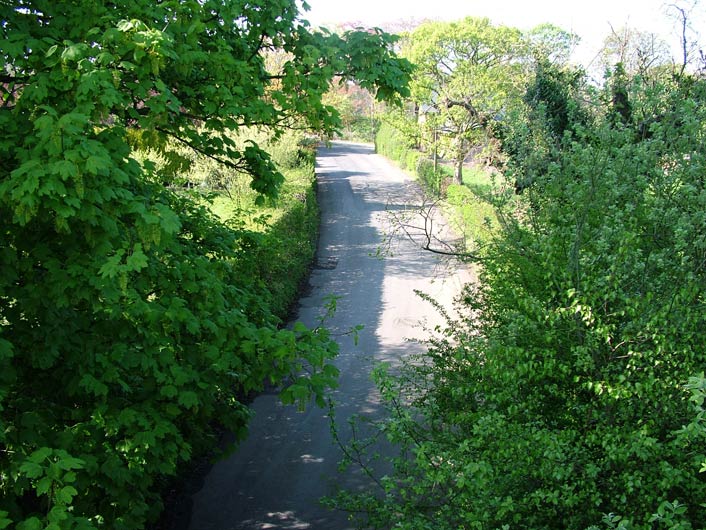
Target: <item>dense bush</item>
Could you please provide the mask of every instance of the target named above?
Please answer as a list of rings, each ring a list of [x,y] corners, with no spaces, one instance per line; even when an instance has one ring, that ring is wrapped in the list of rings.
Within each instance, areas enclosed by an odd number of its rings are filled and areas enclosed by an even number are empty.
[[[4,457],[3,508],[14,521],[23,513],[49,513],[52,519],[86,527],[100,526],[104,517],[112,528],[139,528],[160,509],[153,482],[158,475],[174,474],[180,462],[213,445],[212,428],[215,417],[225,427],[242,435],[249,412],[235,397],[258,388],[266,378],[279,379],[292,369],[291,360],[314,351],[334,353],[334,346],[318,338],[279,330],[264,298],[242,284],[243,276],[236,265],[251,253],[247,238],[221,224],[203,207],[156,184],[140,184],[133,179],[132,187],[154,197],[153,204],[136,218],[128,217],[112,220],[137,240],[131,248],[117,251],[112,258],[95,266],[96,254],[89,240],[55,238],[39,246],[5,233],[3,263],[15,263],[22,271],[22,283],[4,283],[3,369],[3,406],[5,410],[3,442],[8,449],[22,447],[28,452],[21,458]],[[22,528],[34,528],[39,519],[30,517]],[[143,218],[162,218],[161,225],[149,225]],[[74,359],[65,352],[69,343],[78,356]],[[42,406],[27,406],[42,395]],[[78,282],[88,272],[91,281]],[[27,352],[21,364],[16,355]],[[140,200],[132,205],[141,212]],[[41,295],[50,289],[51,297]]]
[[[2,74],[0,81],[0,331],[0,528],[14,527],[19,530],[108,528],[116,530],[143,528],[161,508],[155,480],[174,473],[193,454],[213,444],[215,421],[242,437],[250,414],[241,397],[268,381],[284,384],[283,400],[305,403],[335,382],[336,369],[328,363],[338,348],[323,329],[280,329],[269,298],[250,281],[258,272],[243,267],[259,249],[249,226],[227,226],[213,214],[185,175],[192,161],[171,149],[178,144],[237,173],[245,173],[260,205],[278,196],[284,179],[270,154],[252,141],[237,146],[231,134],[253,125],[281,134],[288,128],[307,128],[331,134],[339,125],[337,113],[321,100],[336,75],[354,78],[381,99],[393,101],[405,87],[410,66],[391,52],[392,37],[382,32],[352,31],[339,35],[311,30],[299,16],[299,4],[293,0],[155,2],[142,0],[52,2],[44,0],[0,2]],[[136,151],[157,149],[171,165],[169,171]],[[277,53],[284,59],[276,65],[265,60]]]
[[[383,489],[379,494],[341,495],[341,503],[368,516],[364,525],[376,528],[422,529],[493,528],[554,528],[584,530],[588,528],[673,529],[702,528],[706,517],[706,482],[700,472],[704,470],[703,373],[706,338],[706,157],[703,150],[706,82],[685,77],[667,85],[635,79],[630,92],[646,116],[653,116],[648,134],[636,134],[644,125],[613,120],[614,109],[595,100],[594,126],[575,125],[554,148],[550,164],[540,173],[531,161],[532,184],[498,213],[503,229],[486,248],[480,268],[480,287],[468,288],[460,302],[463,316],[429,344],[431,348],[397,375],[378,373],[378,384],[390,407],[391,419],[381,424],[382,432],[403,449],[392,474],[382,479]],[[514,160],[516,172],[522,170],[522,159]]]
[[[178,190],[195,190],[194,197],[199,199],[243,239],[247,240],[248,251],[232,262],[242,276],[242,281],[256,291],[270,311],[279,318],[285,318],[307,272],[315,251],[318,234],[318,210],[316,202],[314,169],[317,139],[298,132],[289,131],[276,138],[265,130],[245,129],[230,136],[234,144],[240,147],[254,141],[269,153],[276,168],[281,171],[284,178],[276,199],[260,200],[260,195],[251,188],[249,175],[230,169],[207,157],[173,144],[163,149],[134,153],[137,158],[155,161],[157,171]],[[189,171],[184,171],[175,161],[188,162]]]

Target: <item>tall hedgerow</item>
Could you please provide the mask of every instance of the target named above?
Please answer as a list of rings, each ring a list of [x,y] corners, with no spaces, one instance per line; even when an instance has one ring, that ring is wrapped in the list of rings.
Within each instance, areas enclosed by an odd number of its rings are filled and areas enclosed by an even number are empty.
[[[636,104],[630,119],[617,119],[609,98],[598,97],[586,110],[593,116],[565,126],[560,140],[553,141],[544,171],[537,171],[536,160],[527,159],[532,176],[520,197],[498,211],[503,230],[486,246],[479,267],[479,286],[468,288],[460,301],[461,316],[429,344],[429,350],[396,375],[380,370],[377,381],[392,413],[380,431],[403,450],[379,492],[341,494],[339,503],[365,515],[362,527],[413,529],[559,528],[581,530],[590,528],[673,529],[701,528],[706,520],[704,467],[703,372],[706,361],[706,157],[704,149],[706,84],[700,78],[678,77],[668,82],[631,79],[627,92]],[[522,176],[524,159],[513,160],[516,175]]]

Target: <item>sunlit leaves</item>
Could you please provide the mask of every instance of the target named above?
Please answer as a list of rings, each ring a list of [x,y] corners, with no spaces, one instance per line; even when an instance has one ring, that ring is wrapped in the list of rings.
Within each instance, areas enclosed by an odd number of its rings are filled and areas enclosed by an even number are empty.
[[[175,184],[174,175],[189,167],[175,156],[169,172],[147,160],[138,163],[136,150],[166,152],[168,142],[176,142],[234,172],[249,173],[260,197],[277,197],[283,178],[269,154],[254,143],[237,148],[230,134],[244,125],[264,127],[279,135],[286,127],[331,132],[338,126],[337,114],[320,101],[335,73],[360,78],[387,100],[406,87],[408,64],[393,56],[390,36],[353,34],[349,46],[345,39],[312,31],[298,20],[298,4],[291,0],[244,2],[53,2],[25,0],[3,7],[1,52],[4,59],[0,106],[0,342],[0,528],[34,529],[143,528],[159,509],[157,477],[172,474],[194,453],[214,445],[213,420],[242,436],[249,415],[239,396],[261,389],[264,381],[290,381],[299,404],[317,398],[335,382],[336,371],[328,364],[337,350],[324,330],[293,332],[282,330],[268,303],[283,305],[292,295],[268,294],[271,270],[286,275],[291,263],[260,265],[258,243],[240,228],[230,229],[209,213],[201,200]],[[265,55],[283,50],[292,58],[279,72],[266,70]]]
[[[344,507],[365,516],[374,528],[563,528],[684,529],[701,527],[705,518],[704,449],[704,344],[706,340],[706,255],[703,242],[706,202],[703,149],[705,84],[703,78],[673,78],[667,82],[627,79],[632,100],[641,103],[641,118],[652,115],[649,131],[634,116],[615,121],[608,87],[603,95],[583,90],[579,72],[542,67],[528,97],[535,112],[506,117],[512,169],[533,177],[532,184],[510,202],[497,200],[503,228],[484,249],[479,286],[466,290],[460,317],[429,342],[430,350],[396,373],[378,372],[376,381],[392,415],[379,430],[400,447],[403,456],[392,461],[396,469],[383,480],[379,498],[366,493],[339,497]],[[551,151],[534,158],[538,143],[526,131],[536,126]]]
[[[263,196],[275,197],[280,186],[283,181],[283,177],[272,161],[269,154],[262,150],[253,142],[249,142],[243,153],[244,159],[248,173],[254,176],[251,184],[252,188],[261,194],[258,199],[262,204]]]
[[[463,161],[474,146],[483,145],[488,131],[493,122],[509,112],[517,103],[523,73],[521,65],[529,53],[521,46],[522,38],[520,31],[514,28],[492,25],[489,19],[469,18],[453,22],[429,22],[421,25],[406,38],[403,49],[404,54],[417,65],[411,86],[412,99],[422,112],[420,133],[430,150],[454,161],[456,168],[456,180],[460,185]]]

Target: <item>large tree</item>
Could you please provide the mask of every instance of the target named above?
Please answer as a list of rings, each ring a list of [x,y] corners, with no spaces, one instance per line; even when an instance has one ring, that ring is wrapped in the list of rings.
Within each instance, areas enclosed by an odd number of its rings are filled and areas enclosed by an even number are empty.
[[[412,99],[419,110],[422,124],[440,143],[440,147],[454,163],[456,183],[462,183],[463,163],[473,147],[483,143],[488,127],[506,111],[512,95],[519,94],[523,69],[521,58],[525,52],[521,31],[503,26],[495,26],[487,19],[469,18],[455,22],[430,22],[421,25],[409,35],[404,45],[404,53],[417,67],[412,85]]]
[[[211,428],[214,420],[242,433],[249,413],[238,397],[261,386],[266,378],[278,382],[292,373],[284,398],[304,400],[334,382],[335,369],[325,363],[336,351],[323,330],[279,330],[275,319],[237,274],[232,262],[249,249],[247,241],[215,220],[202,204],[166,186],[155,165],[134,156],[135,150],[147,147],[165,151],[176,141],[252,177],[252,186],[263,195],[275,196],[281,177],[267,153],[252,143],[238,149],[228,133],[243,126],[306,127],[332,132],[338,125],[337,112],[320,101],[334,75],[353,79],[385,100],[404,94],[410,66],[391,52],[391,37],[379,31],[348,32],[341,36],[311,30],[300,17],[295,0],[52,1],[0,1],[0,96],[0,381],[0,528],[141,528],[159,509],[154,482],[159,475],[170,474],[195,451],[212,443]],[[267,69],[266,54],[275,48],[288,54],[277,70]],[[305,363],[312,374],[298,378]]]

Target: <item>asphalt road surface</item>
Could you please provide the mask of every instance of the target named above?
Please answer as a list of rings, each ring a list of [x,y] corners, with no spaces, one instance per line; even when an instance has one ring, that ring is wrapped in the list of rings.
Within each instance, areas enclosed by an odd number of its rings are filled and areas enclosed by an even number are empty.
[[[441,320],[433,308],[413,293],[417,288],[448,306],[468,277],[465,271],[452,270],[431,253],[422,251],[402,236],[391,244],[392,255],[381,259],[375,255],[385,237],[390,212],[400,212],[419,199],[415,186],[406,175],[374,152],[369,145],[334,142],[330,148],[321,147],[316,161],[322,219],[317,264],[310,278],[311,289],[301,301],[297,319],[310,326],[316,325],[327,296],[338,296],[337,312],[326,324],[333,332],[342,334],[357,325],[364,325],[356,345],[350,336],[340,335],[341,351],[336,363],[341,372],[339,388],[332,394],[336,404],[336,423],[343,439],[351,437],[347,418],[355,414],[376,418],[382,413],[376,389],[370,378],[371,368],[381,360],[394,364],[404,357],[424,350],[414,339],[427,336],[420,322],[432,327]],[[260,396],[253,402],[254,417],[251,423],[249,436],[230,457],[217,463],[206,477],[203,488],[193,496],[190,530],[253,530],[276,529],[345,530],[354,528],[346,513],[329,510],[318,503],[321,497],[333,493],[336,487],[370,490],[373,486],[357,468],[339,474],[338,465],[343,453],[331,438],[329,412],[313,405],[301,414],[293,407],[281,405],[274,393]]]

